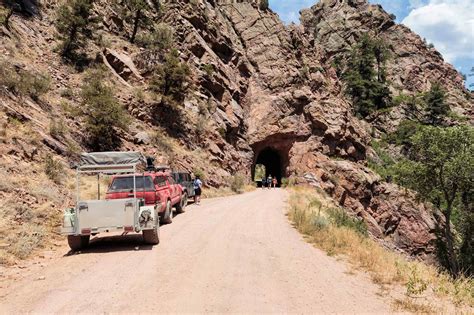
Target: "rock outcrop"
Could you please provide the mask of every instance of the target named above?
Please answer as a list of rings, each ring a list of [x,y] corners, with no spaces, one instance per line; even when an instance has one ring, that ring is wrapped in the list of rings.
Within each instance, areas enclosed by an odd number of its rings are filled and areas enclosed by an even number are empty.
[[[256,163],[268,163],[268,168],[277,177],[294,177],[318,186],[354,215],[365,220],[373,237],[409,255],[430,259],[435,258],[436,224],[443,224],[437,213],[416,201],[414,196],[399,189],[396,185],[385,183],[365,166],[371,139],[372,125],[355,117],[351,102],[345,96],[342,84],[332,63],[335,57],[345,58],[348,50],[365,31],[377,34],[389,42],[393,55],[388,66],[393,91],[415,93],[427,90],[433,81],[440,81],[449,91],[449,103],[460,114],[472,113],[472,100],[463,87],[461,75],[443,61],[439,53],[425,45],[419,36],[394,21],[380,6],[369,5],[366,0],[324,0],[302,13],[302,25],[285,26],[272,10],[262,10],[257,1],[176,0],[164,1],[162,14],[153,14],[154,18],[172,29],[181,60],[189,65],[192,75],[192,86],[181,107],[173,112],[166,108],[154,115],[150,108],[159,104],[160,95],[133,97],[137,90],[149,92],[148,85],[152,68],[163,61],[163,54],[128,43],[120,35],[126,26],[107,1],[96,1],[95,12],[102,17],[102,31],[112,38],[110,48],[95,47],[96,60],[108,65],[118,83],[117,95],[134,119],[128,131],[121,132],[124,150],[141,150],[156,156],[160,163],[170,162],[177,167],[192,170],[199,159],[208,174],[208,184],[215,186],[223,185],[229,176],[241,173],[251,177]],[[41,156],[52,151],[66,158],[70,153],[72,144],[80,146],[84,137],[81,132],[82,120],[69,110],[68,103],[80,103],[77,93],[61,95],[62,101],[46,110],[37,104],[25,101],[0,89],[2,104],[2,121],[25,119],[33,132],[41,136]],[[63,91],[70,87],[78,88],[81,75],[70,70],[51,49],[55,37],[51,27],[55,5],[50,4],[42,20],[14,21],[12,31],[21,40],[25,54],[22,58],[32,68],[41,68],[50,74],[57,90]],[[31,163],[38,162],[38,153],[30,149],[19,149],[23,140],[6,140],[8,151],[1,152],[15,160],[29,158]],[[47,122],[50,117],[64,117],[71,129],[67,137],[57,140],[47,134]],[[15,43],[3,37],[0,41],[0,52],[14,57]],[[166,131],[177,138],[172,142],[160,138]],[[164,157],[164,151],[174,151],[167,161]],[[59,97],[61,93],[54,91],[54,96]]]

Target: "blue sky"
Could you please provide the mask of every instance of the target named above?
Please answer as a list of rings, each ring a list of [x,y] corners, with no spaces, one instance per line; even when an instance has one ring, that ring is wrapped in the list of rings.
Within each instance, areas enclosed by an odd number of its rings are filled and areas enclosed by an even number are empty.
[[[397,15],[397,23],[402,23],[410,28],[435,46],[437,50],[441,52],[445,60],[451,63],[461,72],[467,74],[474,65],[474,0],[368,0],[374,4],[381,4],[386,11]],[[317,0],[269,0],[271,8],[280,15],[281,19],[287,23],[295,22],[299,24],[299,10],[310,7],[319,1]],[[467,85],[474,84],[474,76],[468,78]]]

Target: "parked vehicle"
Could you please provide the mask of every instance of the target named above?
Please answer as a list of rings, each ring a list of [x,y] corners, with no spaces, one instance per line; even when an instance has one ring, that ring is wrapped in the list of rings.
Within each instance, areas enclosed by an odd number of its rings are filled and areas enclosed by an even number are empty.
[[[128,198],[132,193],[135,179],[136,192],[137,198],[143,198],[145,205],[157,205],[160,210],[159,213],[164,223],[171,223],[173,216],[173,206],[179,214],[184,211],[187,204],[187,196],[181,185],[177,184],[172,177],[170,172],[160,171],[151,171],[140,174],[114,176],[106,195],[106,200],[123,199]]]
[[[184,191],[187,195],[187,198],[191,198],[195,195],[193,179],[190,173],[188,172],[180,171],[176,171],[172,173],[174,180],[182,186]]]
[[[139,194],[136,188],[148,185],[147,180],[139,179],[137,172],[141,165],[146,164],[146,159],[142,154],[134,152],[107,152],[103,153],[88,153],[82,154],[77,170],[77,196],[75,207],[65,211],[61,233],[67,235],[69,245],[72,250],[79,250],[89,244],[90,236],[105,232],[121,231],[125,234],[130,233],[142,233],[146,244],[159,244],[159,214],[162,210],[162,203],[146,202],[143,192]],[[107,200],[101,200],[100,179],[101,174],[127,174],[119,178],[129,178],[126,183],[132,183],[129,187],[123,198],[107,198]],[[82,174],[90,174],[97,175],[98,183],[97,200],[81,200],[80,181]]]

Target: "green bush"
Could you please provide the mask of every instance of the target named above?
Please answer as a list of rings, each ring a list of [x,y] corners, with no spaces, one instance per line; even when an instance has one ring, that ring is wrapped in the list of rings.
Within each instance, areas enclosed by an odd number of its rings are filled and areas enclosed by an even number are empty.
[[[296,185],[297,181],[296,178],[287,178],[285,177],[281,179],[281,186],[284,188],[288,187],[292,187]]]
[[[239,174],[234,174],[236,175],[231,176],[229,185],[232,191],[239,194],[244,192],[245,181],[245,177],[243,175]]]
[[[129,119],[128,115],[114,95],[113,90],[107,83],[107,74],[105,68],[96,68],[89,71],[84,80],[81,93],[85,109],[86,131],[88,138],[88,144],[94,151],[107,151],[117,149],[121,143],[118,130],[121,129],[126,130]]]
[[[22,69],[15,70],[11,64],[5,61],[0,62],[0,85],[5,87],[5,88],[13,93],[24,96],[29,95],[33,100],[37,101],[40,96],[48,92],[50,88],[51,79],[49,75],[38,73],[30,72],[26,70]]]
[[[205,172],[201,169],[199,168],[195,168],[194,170],[193,168],[193,173],[195,177],[199,177],[201,180],[205,180],[206,176]]]
[[[331,222],[338,227],[342,227],[343,226],[351,229],[357,232],[362,235],[366,236],[368,235],[366,223],[362,220],[359,220],[348,215],[346,211],[342,209],[338,208],[328,208],[326,211],[328,214]]]
[[[188,65],[186,63],[182,63],[179,58],[179,52],[175,49],[165,55],[165,62],[157,67],[151,81],[150,86],[153,91],[165,96],[168,101],[178,103],[182,102],[184,99],[188,90],[191,72]]]
[[[173,47],[174,39],[174,33],[172,28],[166,24],[160,23],[154,27],[151,33],[139,36],[137,40],[139,44],[145,47],[158,50],[159,51],[167,51]]]
[[[409,146],[411,143],[411,138],[422,126],[421,124],[415,121],[409,120],[403,120],[400,124],[395,132],[387,136],[388,143],[399,145],[405,145]]]
[[[61,184],[63,176],[64,176],[64,169],[63,164],[59,161],[55,160],[52,156],[52,155],[48,154],[46,157],[44,162],[45,172],[49,179],[51,179],[54,183],[59,184]]]
[[[205,72],[208,77],[212,77],[212,76],[214,72],[214,67],[210,64],[206,64],[202,66],[202,70]]]
[[[260,0],[259,8],[262,10],[268,10],[269,8],[269,1],[267,0]]]

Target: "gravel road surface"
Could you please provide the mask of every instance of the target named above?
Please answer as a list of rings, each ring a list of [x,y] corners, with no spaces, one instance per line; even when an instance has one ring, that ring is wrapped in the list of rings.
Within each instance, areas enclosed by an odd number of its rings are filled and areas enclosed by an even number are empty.
[[[283,189],[271,190],[259,190],[241,195],[202,201],[200,206],[190,205],[186,212],[176,217],[173,223],[161,227],[161,243],[154,247],[142,245],[140,235],[102,237],[92,241],[90,248],[78,254],[70,254],[64,245],[58,249],[63,252],[39,272],[27,272],[23,278],[0,289],[0,313],[34,312],[39,313],[248,313],[390,313],[389,301],[377,295],[378,289],[365,275],[351,275],[346,264],[328,256],[304,241],[299,233],[292,228],[285,215],[287,194]]]

